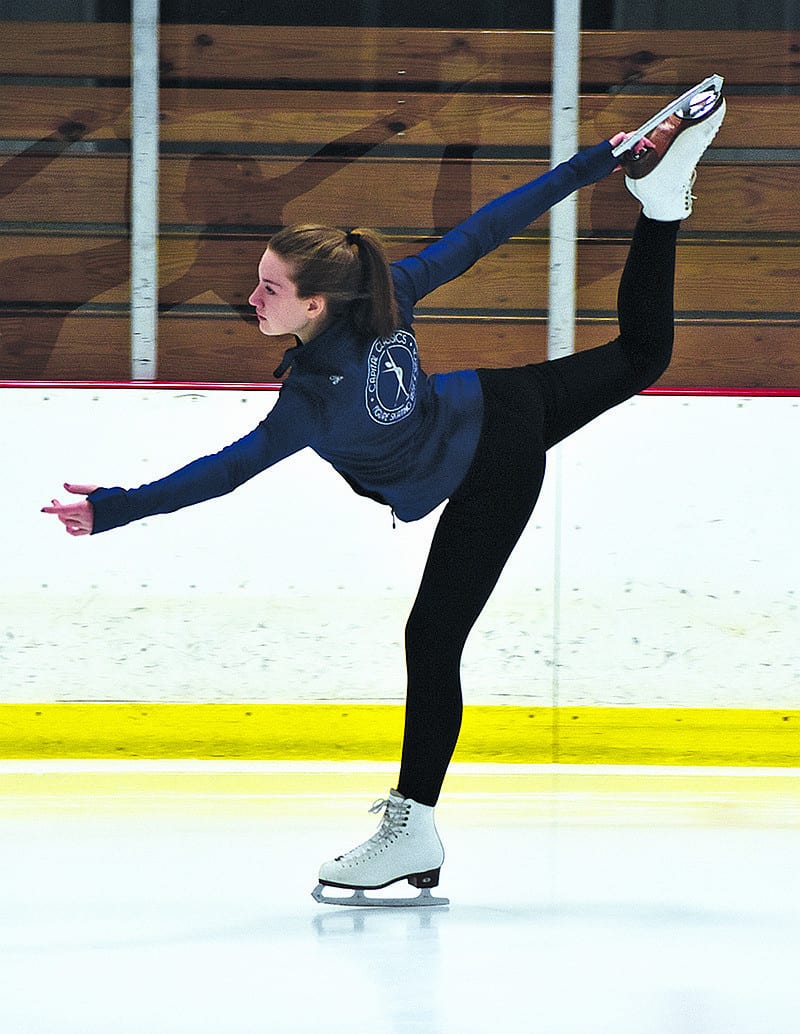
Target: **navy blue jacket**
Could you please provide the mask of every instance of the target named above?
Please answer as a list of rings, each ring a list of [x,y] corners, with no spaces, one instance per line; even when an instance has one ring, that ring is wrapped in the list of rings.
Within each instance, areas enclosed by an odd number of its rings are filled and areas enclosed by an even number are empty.
[[[356,490],[389,505],[401,520],[412,521],[425,516],[451,495],[464,478],[473,457],[481,429],[483,403],[479,379],[474,369],[427,377],[420,368],[412,324],[416,302],[460,274],[572,192],[609,174],[616,164],[607,141],[573,157],[537,179],[490,202],[437,241],[415,255],[391,264],[401,324],[393,336],[372,341],[359,339],[346,315],[309,342],[288,350],[278,371],[291,370],[270,413],[252,432],[214,455],[206,456],[157,481],[132,490],[101,488],[88,496],[94,508],[94,534],[149,515],[170,512],[229,492],[270,466],[307,446],[333,465]]]

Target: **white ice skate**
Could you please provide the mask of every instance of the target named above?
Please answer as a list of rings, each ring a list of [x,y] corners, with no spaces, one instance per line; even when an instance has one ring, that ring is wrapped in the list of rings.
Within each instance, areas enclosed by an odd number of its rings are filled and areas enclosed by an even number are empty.
[[[638,143],[647,137],[672,115],[679,113],[684,118],[694,119],[704,116],[707,112],[710,98],[713,105],[722,94],[724,77],[713,73],[705,79],[670,102],[628,136],[612,150],[612,155],[618,158],[627,157],[636,163],[641,157],[632,150]]]
[[[619,158],[625,174],[625,184],[630,193],[641,202],[644,215],[656,221],[679,221],[691,215],[693,199],[692,191],[698,162],[716,135],[725,116],[726,106],[722,93],[722,79],[718,76],[712,76],[661,111],[645,125],[651,127],[643,138],[645,146],[634,152],[630,150],[632,137],[623,142],[629,149]],[[657,119],[662,119],[653,129],[652,123]],[[661,117],[669,108],[673,110],[665,117]]]
[[[378,831],[369,840],[343,855],[323,864],[320,869],[319,882],[312,895],[318,902],[351,906],[396,907],[448,905],[449,899],[431,896],[430,889],[438,885],[440,869],[444,859],[444,851],[434,824],[433,808],[403,797],[393,789],[387,799],[375,801],[370,813],[384,812]],[[365,891],[379,890],[403,879],[421,892],[417,896],[392,898],[366,895]],[[354,891],[350,896],[325,894],[326,887],[341,888]]]

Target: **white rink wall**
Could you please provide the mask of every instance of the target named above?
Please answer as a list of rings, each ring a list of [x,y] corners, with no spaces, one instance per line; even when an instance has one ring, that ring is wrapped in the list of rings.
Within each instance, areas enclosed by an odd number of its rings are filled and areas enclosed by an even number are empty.
[[[142,387],[123,389],[4,389],[0,394],[0,431],[4,445],[3,568],[0,655],[3,702],[118,701],[402,702],[404,692],[402,631],[436,518],[393,528],[388,510],[355,496],[332,470],[308,451],[293,457],[220,500],[94,537],[74,540],[40,510],[67,480],[131,486],[152,480],[247,433],[275,402],[274,392],[157,389]],[[800,586],[798,441],[800,398],[688,398],[649,396],[637,398],[601,418],[551,454],[548,478],[536,514],[468,644],[464,667],[465,699],[472,704],[795,707],[800,697]]]

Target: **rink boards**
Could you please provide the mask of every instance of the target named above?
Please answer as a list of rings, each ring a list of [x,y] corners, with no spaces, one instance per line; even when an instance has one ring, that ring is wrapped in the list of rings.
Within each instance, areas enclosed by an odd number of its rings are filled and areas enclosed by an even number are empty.
[[[437,516],[394,528],[388,511],[354,495],[332,470],[307,451],[276,466],[226,498],[90,539],[72,540],[39,511],[67,479],[136,486],[248,433],[275,402],[269,391],[90,387],[5,389],[0,429],[11,448],[6,471],[15,501],[2,517],[8,552],[4,569],[0,754],[7,756],[199,756],[390,759],[397,756],[404,689],[402,631]],[[641,396],[603,417],[550,455],[548,476],[536,513],[466,648],[463,677],[467,708],[459,755],[462,759],[693,764],[796,765],[800,663],[796,594],[800,573],[795,520],[800,494],[792,470],[800,399],[745,396],[734,397]]]

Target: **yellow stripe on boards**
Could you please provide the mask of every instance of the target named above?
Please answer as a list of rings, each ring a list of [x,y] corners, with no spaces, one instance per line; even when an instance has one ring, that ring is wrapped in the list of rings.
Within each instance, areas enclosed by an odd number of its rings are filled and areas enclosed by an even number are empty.
[[[397,705],[339,704],[215,704],[50,703],[46,704],[0,704],[0,758],[202,758],[343,761],[395,761],[399,759],[404,709]],[[800,766],[800,710],[716,709],[597,707],[528,708],[515,706],[466,706],[456,762],[750,766]]]

